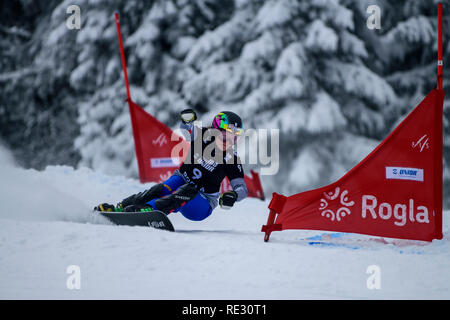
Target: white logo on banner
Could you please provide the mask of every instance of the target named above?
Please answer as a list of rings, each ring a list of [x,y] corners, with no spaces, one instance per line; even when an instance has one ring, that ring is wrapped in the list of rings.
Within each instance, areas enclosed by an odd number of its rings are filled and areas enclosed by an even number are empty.
[[[163,145],[168,143],[166,136],[164,133],[161,133],[158,137],[158,138],[152,141],[153,145],[155,145],[159,144],[160,147],[164,146]]]
[[[341,218],[345,217],[346,215],[350,215],[350,211],[349,207],[354,206],[355,202],[353,201],[347,201],[349,200],[347,196],[348,192],[349,191],[345,190],[340,194],[340,188],[336,187],[333,193],[332,191],[328,192],[329,193],[323,192],[325,198],[320,200],[319,210],[322,211],[321,215],[327,218],[331,219],[331,221],[341,221]],[[341,207],[335,212],[327,208],[329,202],[336,200],[337,198],[340,203]]]
[[[429,149],[430,147],[429,143],[429,139],[427,135],[428,134],[425,134],[416,142],[413,141],[412,143],[412,147],[413,149],[418,148],[420,151],[421,152],[425,149]]]
[[[162,158],[152,158],[150,159],[152,168],[157,168],[174,167],[178,167],[180,164],[180,159],[178,158],[164,157],[160,157]]]
[[[424,170],[422,169],[413,168],[401,167],[386,167],[386,179],[395,179],[404,180],[419,181],[423,182],[424,180]]]

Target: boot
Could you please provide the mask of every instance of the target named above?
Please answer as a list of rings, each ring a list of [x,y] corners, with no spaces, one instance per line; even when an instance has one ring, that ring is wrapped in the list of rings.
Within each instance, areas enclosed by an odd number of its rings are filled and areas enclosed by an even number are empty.
[[[174,211],[185,203],[193,199],[197,196],[198,192],[194,186],[190,184],[185,184],[177,189],[176,191],[171,194],[161,198],[155,200],[154,205],[155,203],[155,210],[159,210],[167,214]]]
[[[138,194],[135,194],[126,198],[119,203],[118,206],[119,207],[125,208],[131,205],[133,205],[140,209],[141,208],[148,202],[155,198],[159,197],[160,196],[164,186],[162,183],[153,186],[149,189],[143,192],[139,192]]]

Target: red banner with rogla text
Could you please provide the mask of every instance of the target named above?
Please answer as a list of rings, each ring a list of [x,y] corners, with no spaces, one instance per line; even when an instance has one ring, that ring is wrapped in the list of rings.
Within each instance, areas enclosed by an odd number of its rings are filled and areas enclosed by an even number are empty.
[[[434,89],[425,98],[398,126],[388,137],[363,160],[339,180],[327,186],[287,197],[274,193],[269,206],[270,211],[267,225],[263,226],[262,231],[266,233],[264,241],[268,241],[271,232],[289,229],[300,229],[321,230],[356,233],[395,238],[429,241],[442,238],[442,150],[443,146],[442,133],[442,122],[444,94],[443,90]]]

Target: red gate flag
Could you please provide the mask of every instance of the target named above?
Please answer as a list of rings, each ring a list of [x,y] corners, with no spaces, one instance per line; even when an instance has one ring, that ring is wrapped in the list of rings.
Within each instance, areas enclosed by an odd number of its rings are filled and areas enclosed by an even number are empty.
[[[288,197],[275,193],[269,205],[270,212],[268,222],[262,229],[265,233],[265,241],[268,241],[271,232],[289,229],[304,229],[349,232],[387,237],[429,241],[442,238],[442,125],[444,90],[434,89],[425,98],[399,125],[388,137],[363,160],[339,180],[325,187],[293,195]]]
[[[438,4],[438,57],[437,86],[425,98],[398,126],[393,132],[364,159],[339,180],[327,186],[287,197],[274,193],[269,206],[270,210],[267,225],[263,226],[261,231],[265,232],[264,240],[268,241],[272,231],[278,231],[288,229],[305,229],[349,232],[404,239],[431,241],[435,239],[442,239],[442,197],[443,129],[442,125],[444,94],[442,83],[443,74],[442,33],[442,4]]]
[[[180,136],[175,134],[171,129],[146,112],[145,110],[131,100],[129,100],[130,112],[132,123],[136,154],[138,163],[140,181],[143,183],[148,182],[162,182],[171,176],[175,169],[179,168],[187,153],[190,144]],[[180,150],[173,155],[172,156],[172,150]]]

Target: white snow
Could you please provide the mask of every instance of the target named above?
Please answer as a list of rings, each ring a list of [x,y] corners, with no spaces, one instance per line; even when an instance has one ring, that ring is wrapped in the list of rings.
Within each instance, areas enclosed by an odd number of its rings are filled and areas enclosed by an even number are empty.
[[[126,196],[149,187],[131,179],[104,175],[86,168],[75,169],[63,166],[50,166],[43,171],[27,170],[12,165],[11,157],[0,150],[1,163],[0,176],[0,299],[94,299],[354,299],[413,299],[450,298],[450,243],[448,235],[448,218],[449,212],[445,212],[444,240],[428,243],[390,240],[386,243],[380,243],[378,238],[355,235],[346,235],[338,239],[335,246],[312,246],[305,238],[324,232],[293,230],[273,233],[270,242],[264,243],[260,230],[267,218],[269,200],[246,199],[230,211],[216,209],[208,219],[202,222],[190,222],[177,213],[169,216],[178,231],[173,233],[144,227],[113,226],[101,217],[95,217],[89,210],[100,202],[117,202]],[[370,265],[378,265],[381,271],[381,289],[369,290],[365,284],[369,276],[366,271]],[[70,265],[80,266],[81,289],[72,291],[65,284],[69,276],[66,271]]]

